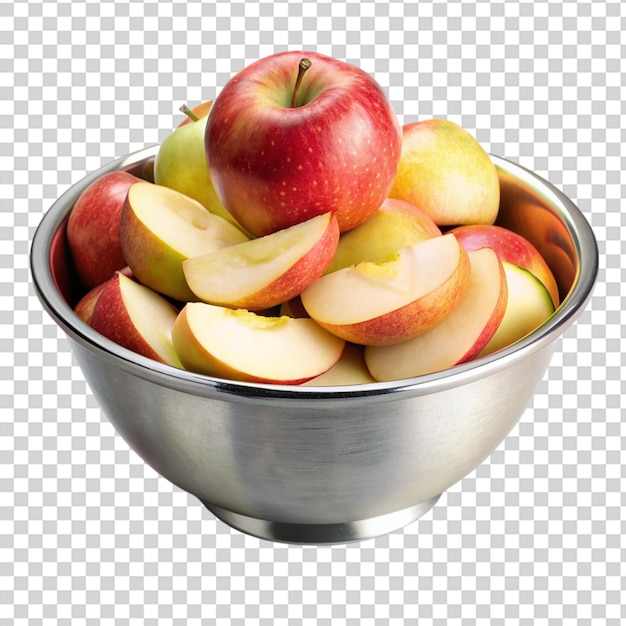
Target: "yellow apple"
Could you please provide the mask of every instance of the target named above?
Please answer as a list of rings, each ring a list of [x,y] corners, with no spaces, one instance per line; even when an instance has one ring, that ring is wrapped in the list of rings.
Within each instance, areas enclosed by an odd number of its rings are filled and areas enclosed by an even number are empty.
[[[387,198],[375,213],[364,222],[353,229],[341,235],[336,254],[327,271],[329,273],[364,261],[381,262],[402,248],[410,246],[420,241],[441,235],[440,229],[426,213],[410,203],[400,200]]]
[[[500,195],[499,179],[495,165],[480,144],[468,131],[451,121],[440,119],[431,119],[404,125],[402,150],[397,174],[389,196],[410,202],[425,211],[438,226],[452,226],[464,224],[492,224],[498,215]]]

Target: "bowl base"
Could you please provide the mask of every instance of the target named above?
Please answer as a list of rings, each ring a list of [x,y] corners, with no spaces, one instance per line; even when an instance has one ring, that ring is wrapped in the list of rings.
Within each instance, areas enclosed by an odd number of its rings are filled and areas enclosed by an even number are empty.
[[[317,545],[322,544],[336,544],[367,540],[398,530],[417,520],[433,508],[441,496],[436,496],[411,507],[376,517],[350,522],[322,524],[307,524],[270,521],[251,517],[227,510],[209,503],[203,502],[207,509],[219,519],[231,527],[244,533],[262,539],[284,543]]]

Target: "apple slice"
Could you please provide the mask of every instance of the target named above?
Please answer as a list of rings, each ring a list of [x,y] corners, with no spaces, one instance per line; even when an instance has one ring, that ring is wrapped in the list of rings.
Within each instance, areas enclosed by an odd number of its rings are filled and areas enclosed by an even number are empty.
[[[481,351],[495,333],[504,315],[507,301],[507,283],[502,263],[492,248],[482,248],[468,254],[471,267],[471,276],[469,286],[460,303],[448,316],[432,329],[408,341],[393,346],[365,347],[365,361],[372,376],[378,381],[387,381],[423,375],[443,370],[472,359]]]
[[[86,294],[83,295],[74,307],[74,311],[77,316],[86,323],[89,324],[97,301],[102,292],[108,283],[117,279],[115,273],[112,277],[89,290]],[[127,266],[117,271],[132,279],[132,273],[129,267]]]
[[[450,234],[422,241],[398,251],[390,260],[379,263],[364,262],[324,275],[301,293],[302,304],[311,317],[330,332],[351,342],[364,345],[386,345],[403,341],[424,332],[441,321],[457,306],[469,284],[470,267],[467,254],[454,235]]]
[[[503,262],[508,291],[508,299],[505,314],[495,334],[478,356],[484,356],[509,346],[533,331],[546,321],[553,314],[555,309],[551,295],[544,283],[528,270],[507,262]]]
[[[213,304],[257,311],[278,305],[296,296],[307,286],[321,276],[333,258],[339,237],[339,228],[334,214],[328,213],[274,233],[208,254],[191,258],[183,262],[183,272],[189,286],[198,299]]]
[[[125,258],[133,273],[141,283],[163,294],[181,301],[196,299],[186,283],[182,269],[182,262],[187,258],[211,252],[224,247],[248,241],[247,237],[235,226],[209,211],[197,201],[173,189],[144,181],[134,184],[130,189],[121,215],[120,230],[120,239]]]
[[[317,376],[331,368],[339,359],[346,343],[325,331],[309,318],[264,317],[243,309],[232,309],[199,302],[187,303],[175,321],[172,334],[174,346],[182,362],[187,369],[199,373],[233,380],[281,384],[299,384]]]
[[[410,246],[417,242],[441,235],[440,229],[428,215],[413,204],[401,200],[387,198],[377,211],[364,222],[351,230],[341,235],[336,253],[326,273],[332,272],[364,261],[377,262],[383,261],[402,248]]]
[[[336,386],[366,384],[376,382],[369,372],[365,363],[362,348],[353,344],[346,344],[344,351],[336,364],[324,373],[302,384],[302,386]]]
[[[533,273],[545,286],[549,292],[556,308],[559,304],[559,289],[552,271],[541,254],[531,242],[521,235],[507,228],[497,225],[490,225],[473,224],[456,227],[452,230],[467,252],[483,247],[490,247],[494,249],[502,261],[521,267]]]
[[[171,336],[172,329],[179,310],[160,294],[126,276],[121,272],[116,272],[115,276],[105,284],[96,301],[90,320],[90,327],[120,345],[146,357],[180,368],[182,365],[174,349]]]

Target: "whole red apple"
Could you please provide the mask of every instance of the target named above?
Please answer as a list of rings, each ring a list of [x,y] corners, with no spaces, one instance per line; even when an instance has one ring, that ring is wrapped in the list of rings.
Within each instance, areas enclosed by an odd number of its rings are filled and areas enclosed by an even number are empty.
[[[335,213],[342,233],[356,226],[378,209],[393,185],[402,148],[402,134],[396,115],[380,85],[368,74],[356,66],[313,52],[288,51],[268,56],[246,67],[230,79],[215,100],[210,112],[205,137],[207,160],[215,188],[222,203],[240,225],[255,236],[265,235],[328,212]]]
[[[125,171],[121,170],[106,174],[95,181],[80,195],[69,216],[67,227],[67,242],[79,277],[85,288],[90,289],[108,280],[114,273],[127,265],[121,248],[119,229],[121,212],[130,186],[141,179]]]

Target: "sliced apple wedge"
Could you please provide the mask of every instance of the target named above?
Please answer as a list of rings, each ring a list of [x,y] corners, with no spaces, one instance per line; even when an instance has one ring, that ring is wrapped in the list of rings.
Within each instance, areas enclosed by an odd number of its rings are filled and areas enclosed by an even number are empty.
[[[241,381],[283,384],[300,384],[323,373],[332,367],[339,359],[346,343],[325,331],[311,319],[282,316],[272,318],[260,316],[243,309],[234,309],[198,302],[186,304],[175,321],[172,334],[174,346],[182,362],[187,369],[202,374]]]
[[[401,342],[428,330],[445,318],[458,304],[469,284],[470,270],[467,254],[454,235],[450,234],[422,241],[398,251],[390,260],[378,263],[364,262],[324,275],[301,293],[302,303],[309,315],[325,329],[350,342],[365,345],[386,345]]]
[[[322,275],[333,258],[339,237],[339,229],[336,218],[330,212],[290,227],[262,237],[208,254],[191,258],[183,262],[183,272],[189,286],[197,298],[207,303],[256,311],[276,306],[296,296],[306,287]]]
[[[551,295],[544,283],[540,280],[529,270],[507,262],[503,262],[508,291],[508,298],[505,314],[495,334],[478,356],[484,356],[509,346],[533,331],[546,321],[553,314],[555,309]]]
[[[113,276],[107,280],[89,290],[86,294],[84,294],[76,304],[74,308],[75,314],[83,321],[89,325],[97,300],[108,283],[117,279],[114,271]],[[132,273],[129,267],[127,266],[117,271],[132,279]]]
[[[409,202],[387,198],[377,211],[364,222],[353,229],[341,235],[336,253],[327,271],[329,273],[364,261],[381,262],[402,248],[410,246],[420,241],[441,235],[441,231],[428,214]]]
[[[173,326],[178,314],[178,309],[160,294],[126,276],[121,272],[117,272],[114,277],[105,284],[96,301],[89,323],[93,329],[122,346],[144,356],[177,367],[183,367],[174,349],[171,335]]]
[[[550,268],[541,254],[529,240],[513,231],[498,225],[484,225],[473,224],[456,227],[452,230],[463,246],[468,251],[484,247],[490,247],[494,249],[502,261],[521,267],[531,272],[543,283],[550,293],[555,307],[559,306],[559,290],[554,276]]]
[[[387,381],[423,375],[443,370],[472,359],[481,351],[495,333],[504,315],[507,301],[507,283],[502,263],[491,248],[483,248],[469,253],[471,276],[469,286],[458,306],[435,327],[411,340],[392,346],[373,346],[365,348],[365,361],[372,376],[378,381]]]
[[[139,281],[160,293],[182,301],[197,299],[187,285],[182,269],[182,262],[187,258],[212,252],[218,249],[248,241],[248,237],[235,226],[219,216],[213,214],[197,201],[177,191],[164,186],[143,181],[135,184],[130,188],[121,216],[120,231],[121,244],[126,261]]]
[[[340,358],[334,366],[324,373],[302,384],[302,386],[335,386],[364,384],[376,382],[369,372],[365,363],[362,348],[353,344],[346,344],[345,348]]]

